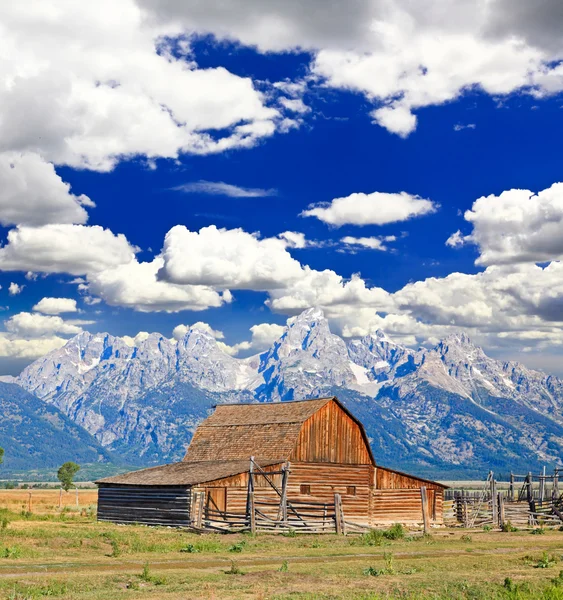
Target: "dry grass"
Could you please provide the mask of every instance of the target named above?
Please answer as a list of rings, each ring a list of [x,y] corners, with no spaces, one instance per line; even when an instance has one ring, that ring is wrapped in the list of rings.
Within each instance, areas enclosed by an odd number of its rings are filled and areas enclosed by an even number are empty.
[[[338,537],[334,535],[289,537],[265,535],[198,535],[175,529],[109,525],[75,513],[62,512],[56,515],[24,515],[4,512],[10,522],[5,529],[0,528],[0,599],[31,600],[49,597],[70,600],[134,599],[175,600],[190,598],[218,599],[229,598],[290,600],[371,599],[387,598],[444,600],[449,599],[563,600],[563,532],[549,531],[540,536],[521,531],[509,533],[442,529],[427,537],[413,531],[403,539],[390,539],[384,535]]]
[[[59,490],[25,489],[15,489],[13,490],[0,490],[0,508],[6,508],[12,512],[29,511],[31,499],[31,512],[38,514],[55,514],[59,509]],[[93,489],[79,490],[78,491],[78,510],[97,504],[97,490]],[[77,509],[76,500],[76,489],[68,492],[62,492],[62,507]]]

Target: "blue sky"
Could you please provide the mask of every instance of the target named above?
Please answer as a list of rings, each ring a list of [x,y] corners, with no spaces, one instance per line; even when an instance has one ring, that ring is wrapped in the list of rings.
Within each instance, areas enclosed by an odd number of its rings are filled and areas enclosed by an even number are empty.
[[[21,11],[2,9],[0,22],[14,52],[4,73],[0,72],[0,135],[0,217],[4,247],[0,252],[0,279],[5,331],[0,340],[0,371],[10,374],[82,329],[135,337],[139,331],[158,331],[170,337],[178,324],[208,323],[230,347],[249,340],[240,357],[262,349],[269,336],[251,338],[251,326],[285,323],[287,317],[314,304],[323,307],[334,331],[348,337],[366,334],[379,327],[408,345],[431,344],[454,330],[464,329],[496,357],[517,358],[532,366],[559,373],[563,296],[559,262],[563,253],[563,189],[553,185],[561,181],[563,116],[562,48],[546,24],[558,6],[545,1],[535,21],[525,13],[507,20],[508,6],[498,0],[489,14],[479,14],[478,2],[454,2],[446,15],[430,0],[425,15],[409,12],[409,3],[361,1],[340,26],[336,8],[318,22],[305,16],[302,2],[260,4],[240,1],[254,26],[249,28],[234,12],[217,13],[196,1],[191,8],[178,2],[120,0],[116,16],[102,2],[82,15],[63,0],[49,0],[51,19],[24,2]],[[330,223],[300,214],[312,206],[352,196],[359,217]],[[71,313],[51,302],[49,309],[36,308],[42,298],[77,300]],[[162,258],[164,263],[145,280],[125,266],[140,268]],[[401,191],[409,207],[431,206],[419,214],[396,212]],[[92,47],[72,32],[89,18]],[[14,51],[32,30],[41,32],[22,56]],[[331,270],[331,283],[321,283],[308,275]],[[299,244],[284,242],[283,232],[301,233]],[[81,69],[64,49],[74,49],[87,66]],[[342,240],[370,238],[372,247]],[[121,26],[124,41],[117,43],[113,34]],[[198,299],[178,302],[176,293]],[[213,239],[207,232],[212,225],[219,231]],[[373,23],[367,34],[360,19]],[[360,292],[347,285],[360,280]],[[462,18],[470,4],[472,19]]]

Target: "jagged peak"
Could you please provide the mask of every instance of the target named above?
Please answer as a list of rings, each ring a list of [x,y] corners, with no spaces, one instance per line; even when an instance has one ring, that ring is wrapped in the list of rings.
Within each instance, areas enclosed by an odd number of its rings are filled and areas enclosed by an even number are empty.
[[[323,310],[318,307],[312,307],[291,318],[287,322],[288,326],[292,326],[298,323],[309,323],[322,321],[326,321],[326,319]]]
[[[441,341],[439,345],[447,345],[468,346],[476,348],[477,347],[472,341],[468,334],[463,331],[459,331],[461,332],[452,333],[447,336]]]

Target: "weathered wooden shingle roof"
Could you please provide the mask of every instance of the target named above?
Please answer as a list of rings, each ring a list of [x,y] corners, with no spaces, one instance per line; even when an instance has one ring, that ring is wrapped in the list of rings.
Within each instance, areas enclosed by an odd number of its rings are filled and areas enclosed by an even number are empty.
[[[185,461],[140,470],[102,479],[95,482],[96,484],[105,485],[113,484],[139,486],[187,486],[205,483],[247,472],[251,461],[247,459],[230,461],[220,460],[215,461],[183,462]],[[265,467],[284,462],[283,459],[268,460],[264,459],[255,459],[256,464]]]
[[[200,424],[193,437],[184,460],[185,462],[219,460],[234,460],[247,459],[251,456],[258,456],[268,460],[280,458],[288,458],[294,448],[302,426],[304,422],[334,398],[329,397],[304,401],[242,404],[230,404],[218,405],[213,414]]]

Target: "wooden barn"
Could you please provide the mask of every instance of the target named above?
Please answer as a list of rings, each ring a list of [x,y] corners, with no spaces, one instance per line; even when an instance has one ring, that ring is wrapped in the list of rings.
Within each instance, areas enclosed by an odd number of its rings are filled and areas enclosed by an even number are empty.
[[[290,402],[217,405],[213,414],[199,425],[182,462],[137,471],[99,480],[98,520],[105,521],[188,527],[204,530],[263,530],[336,531],[342,533],[356,529],[399,522],[406,524],[443,524],[443,485],[376,465],[363,425],[334,397]]]

